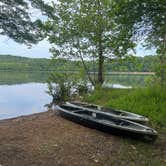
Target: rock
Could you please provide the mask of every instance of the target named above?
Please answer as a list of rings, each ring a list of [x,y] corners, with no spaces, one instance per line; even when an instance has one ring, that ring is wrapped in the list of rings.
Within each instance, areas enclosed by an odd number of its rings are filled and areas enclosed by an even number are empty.
[[[58,144],[55,144],[52,146],[57,147],[58,147]]]
[[[136,150],[136,147],[133,145],[131,145],[132,149],[135,150]]]
[[[94,159],[94,162],[98,163],[99,161],[100,160]]]

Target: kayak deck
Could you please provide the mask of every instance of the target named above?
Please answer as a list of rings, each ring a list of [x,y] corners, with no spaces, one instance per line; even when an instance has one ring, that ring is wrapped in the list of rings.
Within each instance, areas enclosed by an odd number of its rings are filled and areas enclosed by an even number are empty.
[[[117,116],[115,117],[120,118],[133,121],[138,122],[147,122],[149,121],[148,118],[144,117],[144,116],[129,112],[121,110],[114,109],[100,106],[91,104],[76,102],[66,102],[67,105],[72,106],[77,108],[77,107],[81,109],[87,109],[100,111],[105,112],[112,115],[113,116]]]
[[[141,131],[142,127],[141,125],[136,125],[133,123],[129,123],[128,121],[118,120],[120,119],[115,119],[115,118],[101,113],[97,113],[92,111],[78,110],[72,112],[80,115],[85,118],[92,119],[90,120],[95,120],[99,122],[101,122],[108,125],[117,125],[121,127],[125,126],[128,127],[129,130],[129,128],[140,129]],[[145,130],[145,128],[142,129]]]
[[[85,125],[90,123],[94,128],[100,128],[103,130],[111,131],[113,130],[118,133],[118,132],[127,134],[134,135],[134,134],[138,136],[141,135],[146,135],[152,137],[157,138],[157,132],[153,129],[149,127],[142,125],[138,123],[122,119],[116,118],[112,116],[105,113],[106,112],[101,112],[93,110],[89,110],[77,108],[71,106],[65,105],[58,107],[58,109],[62,114],[68,117],[70,117],[71,120],[74,119],[78,122],[84,122]]]

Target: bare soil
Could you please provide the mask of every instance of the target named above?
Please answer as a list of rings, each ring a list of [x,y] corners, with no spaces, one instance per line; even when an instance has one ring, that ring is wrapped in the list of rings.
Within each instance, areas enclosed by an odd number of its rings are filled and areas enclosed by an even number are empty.
[[[128,140],[92,129],[85,127],[60,117],[56,111],[50,111],[46,112],[7,120],[0,121],[0,166],[105,166],[136,165],[149,165],[157,163],[165,165],[166,163],[166,156],[165,158],[166,150],[166,144],[165,137],[162,137],[153,144],[149,144],[132,141],[128,141]],[[155,154],[150,154],[148,160],[144,156],[143,148],[147,149],[150,148],[150,152]]]

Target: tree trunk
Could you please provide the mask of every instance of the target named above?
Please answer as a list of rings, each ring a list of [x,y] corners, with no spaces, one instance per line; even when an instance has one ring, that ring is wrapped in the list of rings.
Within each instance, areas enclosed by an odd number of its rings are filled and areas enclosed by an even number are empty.
[[[160,72],[161,86],[165,86],[166,84],[166,31],[163,36],[163,48],[161,52],[160,59],[160,68],[161,68]]]
[[[79,40],[77,40],[77,44],[78,52],[80,58],[83,65],[84,70],[86,73],[89,80],[92,84],[94,86],[95,86],[95,82],[91,77],[85,62],[81,53],[80,48],[80,44]]]
[[[83,65],[85,71],[87,75],[89,80],[92,84],[94,87],[95,85],[95,84],[92,78],[91,77],[87,67],[81,55],[80,53],[80,55],[81,61]]]
[[[104,61],[103,50],[102,40],[103,32],[103,9],[102,2],[99,0],[96,1],[97,17],[97,26],[96,33],[98,41],[98,75],[96,85],[98,88],[102,88],[101,87],[104,81],[103,74],[103,65]]]
[[[103,74],[103,66],[104,60],[103,53],[102,42],[100,38],[99,42],[98,53],[98,78],[97,83],[99,87],[101,87],[104,81]]]

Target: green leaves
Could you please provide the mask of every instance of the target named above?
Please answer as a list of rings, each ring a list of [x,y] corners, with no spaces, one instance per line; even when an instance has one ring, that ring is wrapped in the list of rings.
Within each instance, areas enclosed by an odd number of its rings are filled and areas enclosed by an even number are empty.
[[[45,22],[44,29],[51,43],[54,43],[56,49],[64,55],[64,51],[66,50],[66,54],[70,52],[73,56],[79,57],[78,52],[85,56],[90,57],[94,56],[94,52],[96,52],[95,56],[98,57],[97,53],[97,49],[99,40],[101,40],[103,48],[104,56],[111,57],[112,54],[118,55],[119,53],[124,55],[128,48],[133,47],[132,43],[130,39],[132,35],[126,31],[122,31],[122,26],[118,25],[115,21],[116,16],[111,2],[107,0],[102,1],[98,0],[93,1],[89,0],[76,1],[72,0],[66,2],[66,1],[59,0],[58,2],[51,6],[54,12],[54,17],[48,17],[48,20]]]
[[[105,57],[112,59],[112,58],[121,57],[125,56],[129,49],[135,46],[131,39],[131,32],[126,29],[123,30],[123,26],[120,22],[116,22],[116,17],[118,17],[116,14],[116,8],[114,9],[115,5],[118,9],[118,5],[113,1],[105,0],[83,0],[79,1],[77,0],[73,0],[67,1],[59,0],[51,6],[53,10],[52,16],[48,16],[48,20],[44,23],[43,29],[49,41],[53,44],[53,48],[51,50],[56,57],[65,58],[72,58],[76,59],[80,58],[83,63],[84,59],[93,59],[98,60],[101,62],[98,67],[102,76],[103,69],[102,68]],[[88,72],[87,68],[84,64],[84,68],[86,71],[87,74]]]
[[[127,29],[131,29],[133,38],[137,40],[145,40],[148,45],[146,46],[155,47],[161,50],[161,45],[163,45],[164,38],[163,37],[166,32],[165,25],[166,27],[166,1],[158,0],[144,0],[140,2],[139,0],[127,0],[127,1],[123,3],[122,0],[119,6],[117,1],[116,7],[118,5],[117,9],[116,14],[118,14],[117,21],[122,23]]]
[[[41,22],[40,20],[32,21],[31,18],[31,14],[29,10],[30,1],[35,7],[44,6],[44,4],[42,0],[35,0],[37,1],[31,0],[27,1],[21,0],[11,0],[5,1],[7,0],[1,0],[0,13],[0,34],[2,35],[6,35],[14,40],[19,43],[23,43],[29,45],[32,43],[36,43],[44,38],[40,30]],[[35,6],[34,4],[35,2]]]
[[[156,72],[161,84],[165,84],[166,80],[165,75],[166,68],[165,67],[166,62],[165,58],[166,50],[166,1],[160,0],[126,0],[125,2],[123,1],[117,1],[117,3],[114,3],[115,8],[116,8],[115,12],[117,16],[115,20],[119,26],[119,22],[123,27],[122,33],[124,30],[124,34],[128,32],[129,32],[133,40],[133,41],[137,42],[144,41],[144,46],[148,48],[156,48],[158,54],[162,57],[158,63],[158,68]]]

